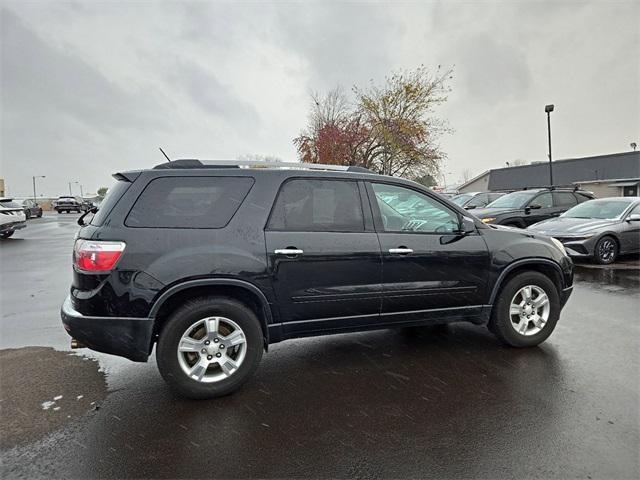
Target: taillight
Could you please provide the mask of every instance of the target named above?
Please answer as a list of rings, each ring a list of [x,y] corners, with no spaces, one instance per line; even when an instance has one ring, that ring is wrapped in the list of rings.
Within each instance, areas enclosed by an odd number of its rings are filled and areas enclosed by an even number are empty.
[[[106,272],[112,270],[114,266],[122,254],[125,248],[125,242],[99,241],[78,239],[75,243],[74,250],[74,265],[80,270],[91,272]]]

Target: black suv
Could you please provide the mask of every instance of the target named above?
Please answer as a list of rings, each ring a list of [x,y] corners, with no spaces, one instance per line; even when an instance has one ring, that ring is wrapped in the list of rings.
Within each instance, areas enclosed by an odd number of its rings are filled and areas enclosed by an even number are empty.
[[[465,321],[487,326],[502,342],[519,348],[540,344],[550,335],[572,290],[573,264],[558,241],[519,230],[500,230],[468,217],[465,210],[412,181],[368,173],[349,167],[278,163],[258,165],[179,160],[147,170],[119,173],[103,204],[87,225],[82,218],[73,253],[73,284],[61,312],[64,327],[72,338],[72,347],[85,347],[145,362],[155,345],[159,372],[176,391],[191,398],[215,397],[233,392],[253,373],[269,344],[292,338],[373,329]]]
[[[595,198],[592,193],[574,188],[551,187],[547,188],[537,188],[513,192],[503,196],[492,202],[484,208],[475,209],[470,212],[486,224],[503,225],[520,228],[524,228],[541,221],[558,216],[578,204]]]

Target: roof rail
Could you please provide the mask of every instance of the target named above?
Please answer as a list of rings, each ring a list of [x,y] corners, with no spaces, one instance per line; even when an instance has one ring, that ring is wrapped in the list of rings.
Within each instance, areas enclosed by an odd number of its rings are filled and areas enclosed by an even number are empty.
[[[245,161],[233,160],[228,161],[219,160],[180,159],[154,166],[154,169],[173,169],[206,168],[227,168],[270,169],[287,169],[308,170],[341,171],[346,172],[375,173],[365,168],[357,166],[334,165],[292,162]]]
[[[570,185],[554,185],[528,186],[521,188],[521,190],[541,189],[545,189],[554,190],[560,188],[567,189],[571,189],[575,191],[581,189],[577,186],[572,184]]]

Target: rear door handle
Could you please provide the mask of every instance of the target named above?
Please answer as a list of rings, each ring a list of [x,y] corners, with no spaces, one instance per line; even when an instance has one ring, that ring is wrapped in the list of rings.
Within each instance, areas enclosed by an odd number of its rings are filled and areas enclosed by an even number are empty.
[[[274,250],[274,253],[280,255],[288,255],[286,256],[300,255],[304,253],[302,249],[293,248],[287,247],[289,248],[278,249]]]
[[[413,253],[413,250],[409,248],[405,247],[400,247],[396,248],[391,248],[387,251],[392,254],[399,254],[401,255]]]

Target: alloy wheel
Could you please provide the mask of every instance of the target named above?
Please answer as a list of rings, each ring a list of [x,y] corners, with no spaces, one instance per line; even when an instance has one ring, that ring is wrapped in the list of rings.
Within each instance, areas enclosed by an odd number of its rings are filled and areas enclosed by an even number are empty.
[[[607,238],[600,242],[598,246],[598,255],[602,262],[606,263],[610,263],[614,259],[615,255],[616,246],[613,240]]]
[[[509,312],[510,324],[517,333],[524,336],[529,336],[537,334],[543,329],[549,318],[551,307],[549,298],[543,289],[535,285],[527,285],[518,290],[512,299]]]
[[[247,347],[245,333],[237,323],[227,317],[208,317],[197,321],[187,328],[178,342],[177,351],[178,360],[181,368],[188,377],[199,382],[210,383],[221,381],[234,374],[239,368],[245,359]]]

